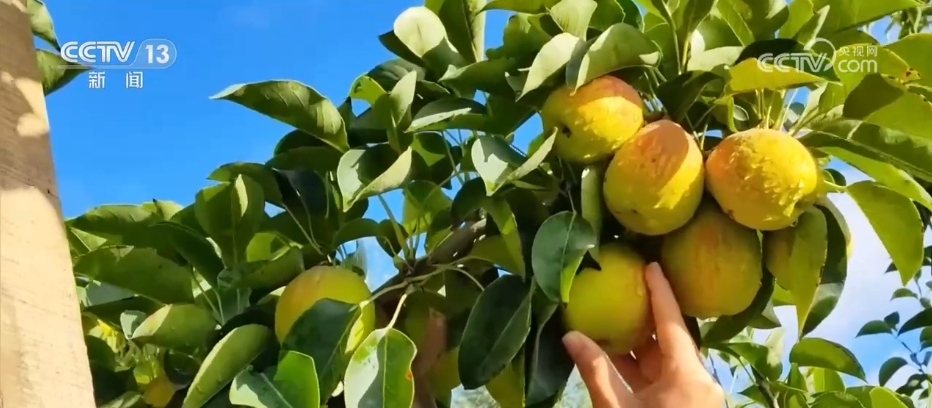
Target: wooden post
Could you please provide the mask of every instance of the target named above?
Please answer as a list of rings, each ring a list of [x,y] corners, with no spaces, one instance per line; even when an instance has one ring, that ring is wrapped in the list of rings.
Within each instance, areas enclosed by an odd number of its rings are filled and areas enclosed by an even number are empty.
[[[62,225],[62,216],[51,152],[46,107],[35,55],[35,48],[24,0],[0,0],[0,408],[94,408],[95,402],[68,246]]]

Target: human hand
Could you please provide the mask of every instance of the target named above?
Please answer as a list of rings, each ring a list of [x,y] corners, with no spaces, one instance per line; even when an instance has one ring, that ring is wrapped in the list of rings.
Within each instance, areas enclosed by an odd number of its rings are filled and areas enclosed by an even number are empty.
[[[686,326],[671,288],[657,263],[652,263],[645,269],[645,277],[650,294],[652,311],[656,328],[656,340],[652,339],[628,355],[610,357],[593,341],[581,333],[569,332],[563,340],[568,352],[574,361],[587,388],[594,408],[721,408],[724,403],[724,393],[705,368]]]

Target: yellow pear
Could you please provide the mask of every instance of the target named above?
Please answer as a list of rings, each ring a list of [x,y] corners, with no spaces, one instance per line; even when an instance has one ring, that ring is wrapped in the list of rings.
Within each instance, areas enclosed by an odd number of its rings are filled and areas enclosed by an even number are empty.
[[[493,399],[503,408],[525,408],[524,382],[514,366],[514,362],[510,362],[502,371],[486,384],[485,388]]]
[[[694,216],[685,226],[663,237],[660,254],[661,264],[684,314],[703,319],[737,314],[749,306],[760,288],[762,276],[762,252],[760,239],[757,232],[728,218],[715,203],[709,200],[704,200]]]
[[[650,300],[644,276],[645,261],[634,249],[620,242],[603,243],[599,249],[601,270],[586,267],[576,276],[572,284],[568,300],[563,312],[566,325],[568,329],[577,331],[591,338],[610,354],[620,354],[629,352],[648,338],[653,330],[653,323],[650,311]]]
[[[686,224],[696,211],[704,193],[703,155],[694,138],[675,122],[663,119],[647,125],[615,153],[605,173],[603,195],[606,206],[618,222],[633,232],[654,236],[666,234]]]
[[[558,131],[553,148],[555,155],[567,161],[579,164],[588,164],[607,158],[642,127],[644,120],[644,103],[637,91],[623,80],[607,75],[595,79],[582,86],[574,92],[569,87],[564,85],[549,95],[539,113],[545,133],[555,127]]]
[[[816,160],[801,142],[781,131],[768,129],[751,129],[726,136],[710,153],[705,165],[707,188],[727,215],[738,222],[750,228],[765,231],[779,230],[791,226],[805,209],[813,205],[824,193],[822,173]]]
[[[320,299],[329,299],[351,304],[359,304],[371,297],[371,292],[363,278],[351,270],[335,266],[315,266],[294,278],[283,290],[277,301],[275,313],[275,333],[280,342],[284,340],[292,326],[303,313],[308,310]],[[375,312],[373,303],[369,303],[362,307],[361,314],[351,329],[346,351],[350,353],[371,333],[375,325]]]

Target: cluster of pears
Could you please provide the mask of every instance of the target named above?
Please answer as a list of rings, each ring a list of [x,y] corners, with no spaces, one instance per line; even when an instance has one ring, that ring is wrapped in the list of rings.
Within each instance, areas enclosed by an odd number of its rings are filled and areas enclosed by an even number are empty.
[[[572,92],[567,87],[551,94],[540,112],[544,128],[559,130],[553,151],[560,159],[583,165],[606,163],[602,191],[605,207],[619,223],[634,235],[659,238],[659,261],[684,314],[702,319],[738,314],[751,304],[761,285],[763,265],[769,256],[779,257],[780,242],[769,244],[764,236],[792,238],[792,234],[776,233],[794,226],[801,216],[824,196],[822,171],[816,159],[797,139],[775,129],[751,129],[729,135],[705,155],[693,135],[668,118],[645,124],[643,100],[635,89],[617,77],[602,76]],[[603,242],[598,253],[600,270],[584,267],[575,278],[564,311],[567,327],[590,336],[609,352],[627,353],[649,337],[653,329],[648,290],[643,276],[646,260],[626,242]]]

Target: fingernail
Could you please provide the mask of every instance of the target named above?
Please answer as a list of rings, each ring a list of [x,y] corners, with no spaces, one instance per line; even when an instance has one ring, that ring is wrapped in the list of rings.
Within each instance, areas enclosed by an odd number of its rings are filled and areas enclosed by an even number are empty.
[[[646,271],[649,273],[661,273],[661,269],[659,264],[656,262],[652,262],[646,266]]]
[[[578,332],[574,331],[570,331],[564,335],[563,339],[562,339],[565,346],[571,353],[578,347],[582,344],[582,334]]]

